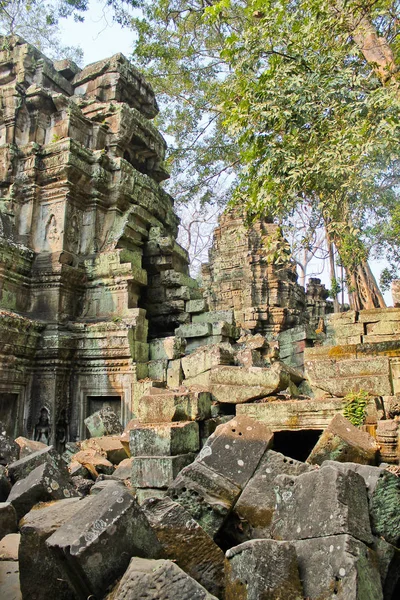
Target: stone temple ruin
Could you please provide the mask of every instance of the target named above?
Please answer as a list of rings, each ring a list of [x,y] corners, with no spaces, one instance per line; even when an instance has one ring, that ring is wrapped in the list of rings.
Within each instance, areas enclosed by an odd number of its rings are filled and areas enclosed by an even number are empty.
[[[52,62],[19,37],[3,38],[0,56],[0,340],[0,596],[25,600],[72,599],[249,600],[394,600],[400,596],[400,301],[398,281],[394,287],[395,308],[332,313],[327,291],[318,279],[311,279],[306,290],[298,285],[295,268],[289,259],[273,259],[281,240],[278,227],[266,219],[247,227],[237,208],[221,215],[200,287],[189,275],[187,252],[176,242],[178,226],[172,199],[159,184],[169,176],[164,168],[165,142],[151,121],[159,111],[154,93],[141,74],[120,54],[80,69],[70,61]],[[362,418],[357,428],[350,422],[353,412]]]

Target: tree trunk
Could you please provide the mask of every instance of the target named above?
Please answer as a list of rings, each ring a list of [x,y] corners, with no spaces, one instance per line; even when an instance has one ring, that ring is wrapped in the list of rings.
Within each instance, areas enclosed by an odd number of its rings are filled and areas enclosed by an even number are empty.
[[[336,277],[335,264],[334,251],[334,247],[327,229],[325,229],[326,233],[326,237],[328,250],[329,262],[330,272],[331,284],[337,281]],[[336,294],[333,298],[334,313],[340,312],[340,308],[338,299]]]
[[[377,284],[374,276],[367,261],[363,261],[355,270],[350,272],[346,269],[347,278],[350,283],[349,297],[350,305],[353,310],[359,310],[377,308],[385,308],[386,304]]]

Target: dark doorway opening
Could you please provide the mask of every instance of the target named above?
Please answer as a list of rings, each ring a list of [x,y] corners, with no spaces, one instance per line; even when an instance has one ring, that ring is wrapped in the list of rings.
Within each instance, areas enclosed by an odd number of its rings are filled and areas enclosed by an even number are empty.
[[[121,419],[121,396],[88,396],[88,416],[104,408],[109,407],[115,412],[119,419]]]
[[[311,452],[318,440],[323,430],[284,430],[280,431],[274,432],[274,442],[273,449],[291,458],[304,462]]]
[[[14,393],[0,392],[0,422],[2,422],[5,427],[6,432],[10,437],[14,438],[16,433],[17,422],[18,412],[18,394]]]

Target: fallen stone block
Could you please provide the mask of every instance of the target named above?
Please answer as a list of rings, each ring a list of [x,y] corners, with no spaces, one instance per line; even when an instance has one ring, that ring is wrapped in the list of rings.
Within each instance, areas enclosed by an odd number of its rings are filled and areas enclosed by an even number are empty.
[[[209,336],[212,332],[212,328],[211,323],[202,322],[198,323],[194,322],[194,323],[182,325],[175,330],[175,334],[180,337],[185,338],[200,338]]]
[[[111,435],[107,436],[103,436],[89,439],[81,442],[81,449],[83,450],[92,449],[99,453],[104,455],[113,465],[118,465],[122,460],[126,459],[128,455],[120,440],[120,436]]]
[[[65,446],[65,450],[61,456],[62,460],[68,465],[71,460],[72,456],[77,453],[80,449],[80,447],[79,443],[75,442],[67,442]]]
[[[141,507],[148,499],[161,499],[165,497],[167,493],[167,489],[153,488],[136,488],[135,490],[137,502]]]
[[[332,420],[320,437],[306,461],[312,464],[321,464],[326,460],[332,460],[340,462],[354,462],[362,464],[375,464],[377,459],[377,453],[379,449],[374,438],[367,433],[361,431],[343,416],[338,414]]]
[[[177,359],[172,361],[169,361],[167,369],[167,384],[169,388],[174,389],[179,388],[183,380],[183,374],[181,364],[181,359]]]
[[[109,435],[120,435],[123,431],[123,427],[114,411],[109,407],[105,407],[99,411],[95,412],[84,420],[84,422],[90,434],[90,437],[99,437]]]
[[[190,452],[197,452],[199,449],[199,427],[197,422],[191,421],[178,421],[180,422],[145,424],[137,424],[130,432],[130,455],[134,457],[139,456],[151,455],[158,456],[183,454]]]
[[[9,502],[0,502],[0,539],[9,534],[13,533],[17,531],[17,514],[13,505]]]
[[[266,425],[245,416],[238,416],[223,424],[219,425],[207,441],[196,460],[200,461],[215,471],[222,474],[240,487],[244,487],[256,469],[262,456],[273,443],[273,434]]]
[[[87,468],[85,467],[80,463],[76,461],[72,461],[68,466],[69,474],[70,472],[71,477],[77,477],[90,478],[90,474]]]
[[[196,461],[183,469],[169,487],[168,496],[183,506],[212,538],[217,534],[233,507],[242,490],[239,486],[223,475],[214,471],[201,461]]]
[[[93,487],[94,483],[93,479],[89,479],[79,476],[74,476],[70,478],[73,486],[80,496],[85,496],[89,494],[92,487]]]
[[[69,479],[69,474],[66,467],[57,469],[48,463],[44,463],[32,471],[26,478],[18,480],[14,485],[7,500],[14,506],[19,520],[37,503],[73,497],[78,495],[75,489]]]
[[[119,439],[122,445],[125,450],[127,457],[130,457],[129,441],[130,437],[130,430],[136,426],[139,422],[138,419],[131,419],[127,424],[124,430]]]
[[[380,474],[370,498],[370,507],[371,527],[373,532],[376,536],[384,538],[388,542],[397,547],[400,545],[400,478],[386,470]]]
[[[21,594],[19,578],[20,578],[19,567],[18,561],[0,561],[0,588],[3,599],[10,600],[21,600]]]
[[[201,314],[195,315],[192,318],[193,323],[214,323],[218,322],[223,321],[232,325],[235,323],[234,318],[234,314],[233,310],[220,310],[207,312]]]
[[[19,446],[20,449],[19,454],[19,458],[24,458],[29,455],[38,451],[46,449],[47,445],[41,442],[35,441],[21,436],[15,439],[15,443]]]
[[[303,592],[300,578],[296,552],[294,545],[288,541],[265,540],[252,540],[232,548],[227,551],[226,555],[228,562],[226,584],[226,600],[259,600],[263,598],[270,600],[304,600]]]
[[[5,466],[1,465],[0,466],[0,502],[2,502],[6,501],[11,489],[11,484],[6,474],[6,470]]]
[[[173,360],[181,357],[185,352],[186,342],[182,337],[174,336],[156,339],[151,340],[149,344],[150,359],[151,361],[168,360]]]
[[[72,498],[40,505],[26,514],[21,523],[21,538],[19,554],[20,567],[21,571],[20,578],[22,597],[27,600],[40,600],[44,598],[55,598],[62,600],[75,600],[76,596],[60,570],[52,554],[47,547],[45,542],[64,522],[73,517],[87,503],[86,499]]]
[[[131,492],[121,484],[115,483],[106,487],[101,493],[86,498],[84,508],[62,524],[45,542],[64,576],[74,590],[77,598],[85,600],[92,595],[102,599],[107,588],[123,575],[132,556],[154,556],[154,552],[158,547],[157,539]]]
[[[114,465],[107,459],[101,454],[92,449],[93,450],[83,450],[73,455],[72,462],[77,462],[84,466],[88,471],[93,479],[97,478],[99,474],[104,474],[109,475],[113,474],[114,470]]]
[[[181,392],[166,392],[159,394],[150,394],[142,397],[139,404],[138,411],[138,418],[141,423],[169,422],[195,420],[203,420],[211,417],[211,395],[207,391],[197,390],[185,390]]]
[[[120,582],[109,596],[107,600],[144,600],[170,600],[174,599],[185,600],[217,600],[217,598],[208,593],[203,587],[183,571],[172,561],[163,559],[157,560],[151,560],[133,557],[127,570]]]
[[[396,588],[399,584],[400,580],[400,549],[393,546],[381,538],[374,538],[372,548],[376,554],[378,561],[384,600],[392,600],[397,597]]]
[[[272,537],[271,526],[276,505],[275,480],[277,476],[285,474],[295,477],[316,468],[312,466],[283,455],[272,450],[268,450],[262,458],[256,470],[248,482],[239,498],[229,519],[229,529],[231,536],[239,543],[252,539]]]
[[[172,456],[149,456],[133,457],[132,466],[131,482],[133,487],[148,488],[168,488],[181,470],[194,461],[195,455],[191,453]]]
[[[355,472],[350,471],[346,474],[331,467],[325,467],[293,477],[288,475],[279,475],[275,480],[276,506],[271,526],[272,536],[276,539],[290,540],[311,538],[342,534],[348,534],[370,545],[373,540],[369,518],[367,494],[364,479]]]
[[[166,383],[167,381],[167,374],[168,362],[167,358],[162,360],[156,360],[147,362],[148,370],[148,377],[154,381]]]
[[[186,312],[193,314],[199,313],[206,312],[208,308],[206,299],[197,299],[195,300],[191,300],[187,301],[185,306]]]
[[[235,358],[235,363],[240,366],[247,367],[245,368],[252,367],[265,367],[266,365],[265,361],[262,357],[260,351],[256,350],[248,349],[242,349],[236,353]]]
[[[19,460],[12,463],[8,466],[8,473],[10,478],[13,483],[28,476],[35,468],[43,464],[48,464],[56,469],[65,467],[61,462],[61,457],[53,446],[47,446],[43,449],[32,453]]]
[[[130,480],[132,471],[132,465],[133,459],[131,458],[127,458],[125,459],[119,463],[118,467],[114,470],[113,476],[118,479],[125,480]]]
[[[18,561],[18,553],[20,542],[21,537],[20,533],[10,533],[3,538],[0,543],[0,561],[7,560],[14,561]]]
[[[382,600],[383,596],[378,563],[375,553],[360,541],[348,535],[335,535],[327,537],[321,537],[294,542],[298,559],[301,579],[303,583],[304,596],[310,600],[327,600],[333,598],[340,600]]]
[[[183,373],[185,378],[193,377],[214,367],[222,365],[228,365],[232,364],[233,358],[233,347],[229,344],[220,344],[218,345],[211,345],[200,348],[196,350],[191,354],[184,357],[181,359]]]
[[[111,485],[112,486],[119,485],[125,487],[124,481],[116,479],[112,476],[99,476],[99,477],[91,488],[90,491],[90,495],[95,495],[100,493],[106,488]],[[111,477],[109,479],[104,477]]]
[[[168,498],[161,499],[151,499],[146,501],[143,506],[144,513],[157,537],[162,549],[162,557],[172,560],[186,573],[192,577],[211,593],[219,597],[223,595],[225,558],[223,552],[212,539],[181,505]]]
[[[1,421],[0,424],[0,465],[7,465],[19,459],[19,446],[14,441],[11,436],[7,434],[5,426]]]

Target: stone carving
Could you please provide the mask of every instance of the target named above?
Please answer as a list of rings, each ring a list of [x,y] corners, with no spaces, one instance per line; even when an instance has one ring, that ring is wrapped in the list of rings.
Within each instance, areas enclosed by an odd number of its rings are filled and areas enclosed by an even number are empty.
[[[50,435],[50,428],[49,411],[44,407],[40,410],[40,415],[37,424],[35,425],[34,438],[35,441],[43,443],[47,445],[49,443]]]

